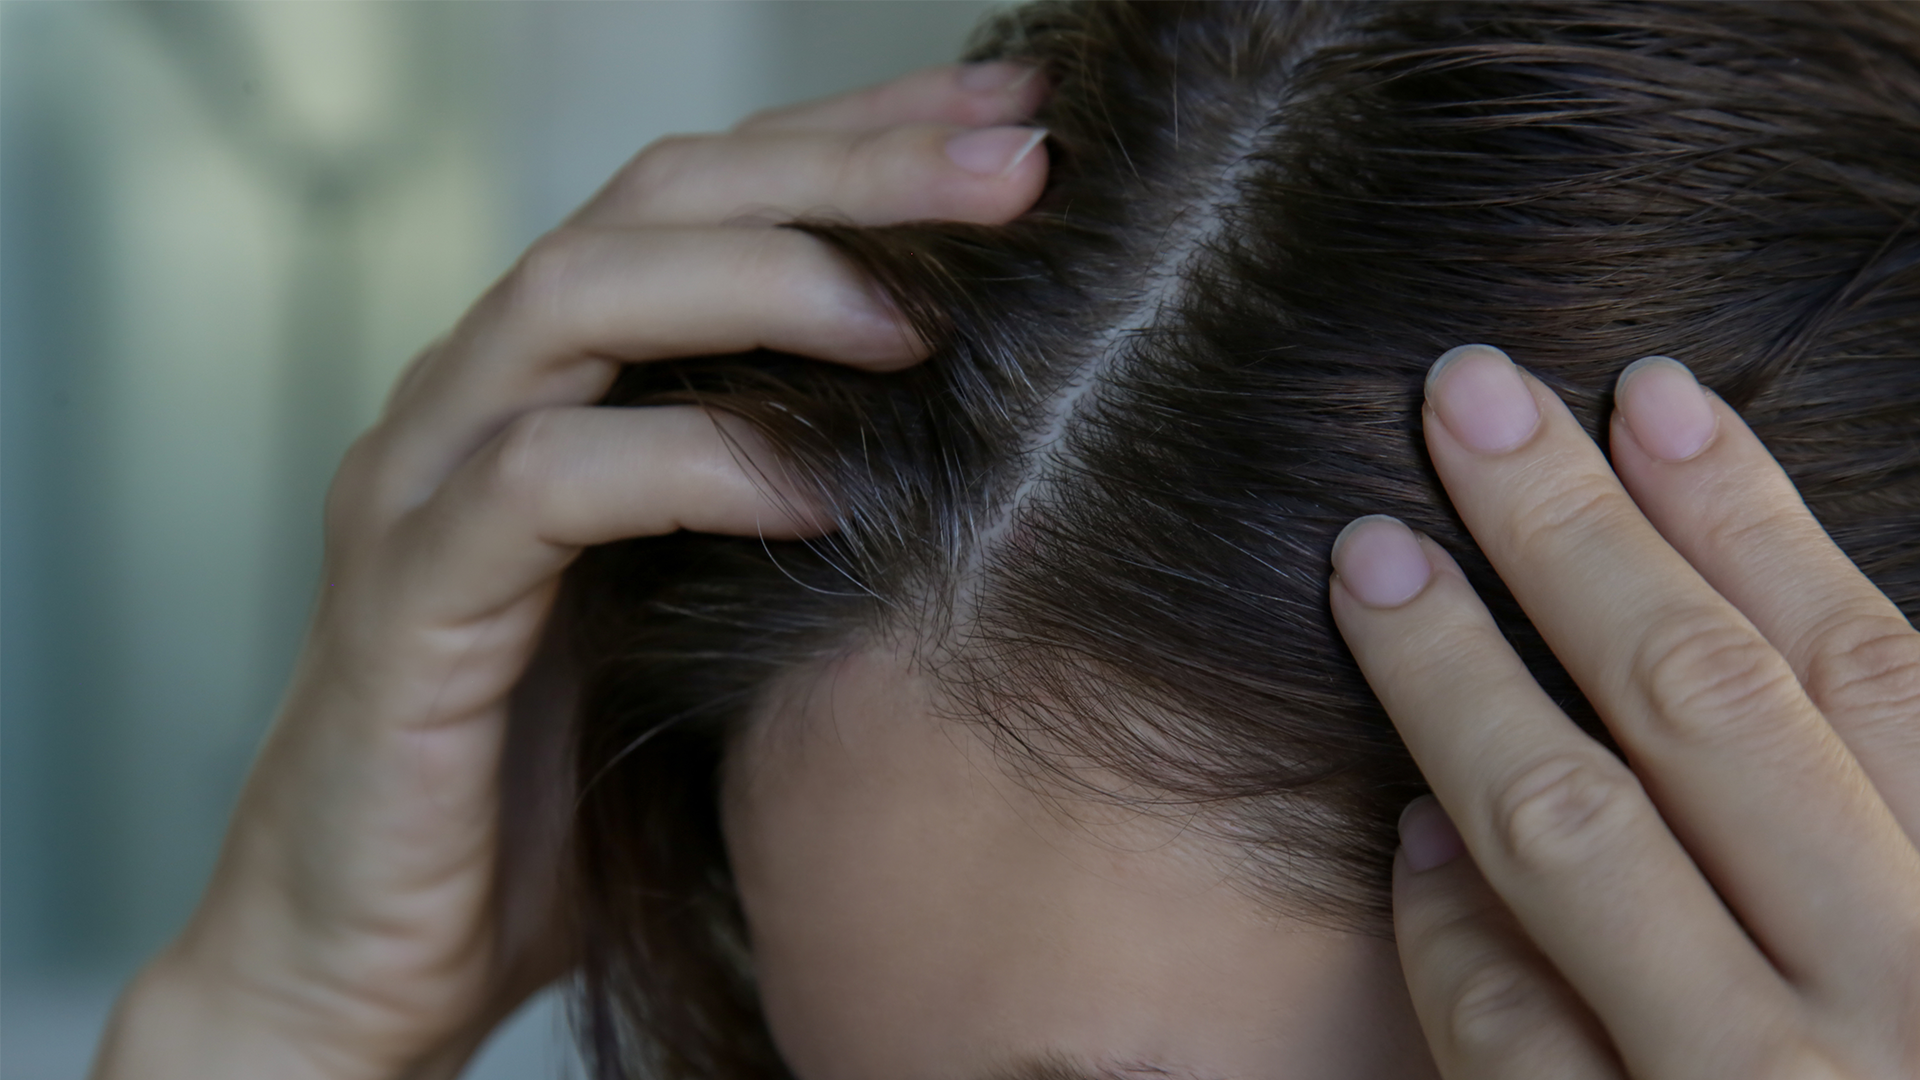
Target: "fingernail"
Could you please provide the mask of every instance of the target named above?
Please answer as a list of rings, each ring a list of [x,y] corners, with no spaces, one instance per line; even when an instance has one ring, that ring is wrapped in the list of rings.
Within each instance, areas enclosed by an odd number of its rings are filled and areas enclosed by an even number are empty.
[[[1417,539],[1411,530],[1397,519],[1382,515],[1372,515],[1353,520],[1338,536],[1333,547],[1332,560],[1336,572],[1349,591],[1365,605],[1376,608],[1396,608],[1410,601],[1424,589],[1431,576],[1431,567]]]
[[[1503,454],[1527,442],[1539,425],[1540,417],[1537,403],[1514,363],[1500,350],[1489,345],[1471,344],[1448,350],[1434,363],[1427,377],[1426,397],[1443,423],[1459,442],[1482,454]]]
[[[1030,65],[1001,61],[989,61],[962,65],[956,84],[965,92],[983,94],[997,92],[1011,92],[1033,77],[1038,69]]]
[[[1683,462],[1702,452],[1715,435],[1717,420],[1706,395],[1686,366],[1667,356],[1649,356],[1631,363],[1620,375],[1616,385],[1616,402],[1636,442],[1653,457],[1668,462]]]
[[[1415,872],[1423,872],[1447,864],[1465,852],[1464,842],[1445,811],[1432,795],[1422,795],[1407,805],[1399,819],[1398,828],[1401,843],[1409,868]]]
[[[976,175],[994,177],[1005,177],[1046,138],[1047,129],[1021,126],[1004,126],[969,131],[955,136],[946,143],[946,155],[960,168]]]

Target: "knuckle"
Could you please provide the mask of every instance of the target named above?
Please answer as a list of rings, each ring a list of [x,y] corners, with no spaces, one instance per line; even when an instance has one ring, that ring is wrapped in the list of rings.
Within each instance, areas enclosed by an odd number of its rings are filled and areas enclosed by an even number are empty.
[[[1396,893],[1394,913],[1396,938],[1409,970],[1426,969],[1446,971],[1469,968],[1483,954],[1481,946],[1489,919],[1496,917],[1485,905],[1454,890],[1435,890],[1417,898]]]
[[[494,450],[486,466],[485,487],[488,497],[518,510],[530,511],[537,506],[552,477],[554,456],[552,449],[554,431],[549,410],[535,410],[515,418],[497,436]]]
[[[1493,836],[1507,859],[1528,872],[1551,873],[1569,866],[1590,863],[1594,857],[1618,846],[1631,826],[1643,796],[1636,779],[1621,765],[1597,749],[1587,753],[1561,753],[1527,768],[1493,795],[1492,810]]]
[[[1718,551],[1734,551],[1771,548],[1780,544],[1782,539],[1801,535],[1806,512],[1797,500],[1781,501],[1768,494],[1742,492],[1747,496],[1721,512],[1708,515],[1699,526],[1698,537],[1703,550]]]
[[[769,129],[784,129],[794,127],[809,117],[819,102],[803,102],[799,104],[769,106],[748,114],[727,130],[729,134],[753,133]],[[872,95],[872,91],[868,90],[841,100],[850,100],[855,97]]]
[[[733,125],[729,132],[733,134],[747,133],[771,125],[776,125],[792,113],[791,107],[774,106],[764,108],[751,112]]]
[[[1484,673],[1504,655],[1510,654],[1512,646],[1496,627],[1486,622],[1463,620],[1446,624],[1446,631],[1423,635],[1413,641],[1391,678],[1399,685],[1426,695],[1429,688],[1467,683],[1483,693],[1490,686]]]
[[[682,134],[663,137],[644,148],[622,167],[614,182],[624,202],[643,209],[649,200],[684,183],[698,168],[719,136]]]
[[[366,526],[371,518],[378,515],[381,508],[376,505],[382,464],[376,433],[368,432],[361,435],[348,447],[326,493],[323,506],[323,527],[328,544],[335,545],[345,542],[347,535]]]
[[[441,354],[450,335],[444,334],[417,352],[404,367],[390,389],[382,411],[382,417],[389,416],[402,407],[419,384],[426,379],[430,369]]]
[[[788,229],[775,228],[752,230],[740,237],[735,248],[734,278],[755,295],[772,298],[790,296],[799,287],[814,281],[818,275],[808,275],[809,270],[831,272],[832,266],[807,265],[821,242],[803,233]]]
[[[926,144],[923,128],[903,127],[863,132],[848,141],[842,154],[835,190],[858,192],[871,186],[870,180],[886,180],[903,158],[913,156]]]
[[[1524,512],[1518,515],[1509,534],[1513,537],[1516,550],[1554,552],[1584,547],[1595,537],[1615,535],[1614,526],[1626,524],[1629,515],[1638,513],[1615,480],[1583,471],[1570,479],[1554,469],[1550,483],[1543,483],[1535,496],[1524,503]]]
[[[1505,1050],[1538,1030],[1542,1017],[1542,989],[1527,973],[1508,963],[1496,960],[1481,963],[1461,978],[1447,1007],[1445,1026],[1453,1045],[1470,1060],[1483,1058],[1493,1052]]]
[[[356,507],[363,501],[371,483],[382,471],[383,460],[381,432],[376,428],[360,433],[344,452],[329,492],[329,511],[334,510],[333,503],[341,503],[340,510]]]
[[[1731,739],[1750,741],[1757,732],[1751,718],[1789,703],[1800,695],[1799,683],[1782,657],[1754,629],[1717,611],[1683,612],[1655,620],[1655,627],[1638,646],[1630,668],[1638,682],[1653,734],[1686,744],[1715,746]]]
[[[578,284],[584,262],[581,231],[564,227],[550,231],[534,241],[512,268],[502,283],[503,299],[508,311],[518,316],[537,318],[553,310],[560,299]]]
[[[1823,710],[1906,717],[1920,714],[1920,634],[1898,616],[1876,613],[1864,615],[1848,613],[1835,628],[1816,635],[1817,644],[1806,662],[1805,690]]]

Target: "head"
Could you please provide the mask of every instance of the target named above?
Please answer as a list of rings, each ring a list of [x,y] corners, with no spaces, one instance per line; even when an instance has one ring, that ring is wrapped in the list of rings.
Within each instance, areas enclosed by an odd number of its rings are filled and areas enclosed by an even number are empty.
[[[1452,516],[1419,447],[1419,400],[1426,366],[1451,345],[1492,341],[1554,387],[1599,438],[1614,375],[1642,354],[1675,354],[1748,418],[1847,553],[1912,617],[1920,605],[1920,19],[1898,7],[1596,3],[1045,5],[1017,9],[986,29],[975,54],[1033,61],[1050,79],[1051,182],[1037,209],[1006,227],[802,225],[872,273],[938,350],[921,368],[878,376],[768,354],[632,370],[612,403],[701,402],[745,417],[780,450],[789,481],[837,510],[839,530],[808,544],[685,535],[595,549],[572,575],[567,622],[588,677],[579,741],[584,1027],[600,1076],[868,1078],[1408,1076],[1426,1068],[1390,942],[1387,889],[1396,815],[1422,782],[1331,626],[1326,553],[1345,522],[1374,511],[1398,515],[1451,550],[1552,695],[1598,734],[1589,710]]]

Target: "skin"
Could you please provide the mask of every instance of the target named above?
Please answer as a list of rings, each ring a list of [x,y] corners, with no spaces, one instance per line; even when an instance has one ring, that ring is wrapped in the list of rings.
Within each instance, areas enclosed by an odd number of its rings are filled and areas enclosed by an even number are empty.
[[[549,716],[568,689],[535,663],[557,576],[583,545],[679,529],[800,537],[820,528],[752,438],[690,409],[590,410],[620,364],[765,346],[887,371],[925,353],[864,282],[810,239],[765,227],[790,211],[830,209],[854,221],[1010,220],[1034,201],[1046,169],[1022,128],[1043,87],[1005,68],[933,69],[864,93],[756,118],[730,134],[657,143],[529,254],[403,376],[382,418],[345,460],[328,504],[329,582],[296,677],[235,815],[220,865],[191,924],[124,994],[95,1064],[94,1078],[358,1080],[451,1077],[498,1018],[569,965],[554,859],[568,801]],[[1365,519],[1334,550],[1333,612],[1439,798],[1409,807],[1395,870],[1396,934],[1406,989],[1442,1076],[1909,1078],[1920,1071],[1920,636],[1835,550],[1758,443],[1724,404],[1646,366],[1622,384],[1611,466],[1545,388],[1485,350],[1453,356],[1429,384],[1428,448],[1462,516],[1628,750],[1623,764],[1580,735],[1530,682],[1447,557],[1391,520]],[[933,722],[909,664],[864,654],[803,681],[765,741],[792,753],[741,756],[727,810],[778,1039],[805,1076],[964,1076],[1046,1050],[1113,1067],[1159,1062],[1205,1075],[1284,1076],[1310,1053],[1344,1051],[1316,1011],[1405,1018],[1380,950],[1272,920],[1223,883],[1218,854],[1174,827],[1039,793],[1007,776],[964,732]]]
[[[791,679],[732,757],[724,807],[726,838],[749,924],[761,996],[781,1054],[802,1080],[951,1080],[1019,1074],[1044,1060],[1067,1075],[1161,1075],[1231,1078],[1416,1078],[1433,1075],[1390,941],[1323,930],[1273,915],[1233,876],[1231,853],[1197,839],[1189,821],[1066,796],[1012,772],[974,726],[939,720],[928,688],[905,655],[874,647]]]
[[[793,537],[819,529],[778,484],[779,470],[748,433],[691,408],[591,410],[623,363],[768,347],[878,370],[914,364],[925,352],[871,287],[817,241],[769,224],[808,211],[874,224],[937,216],[989,223],[1008,221],[1035,200],[1047,165],[1023,126],[1045,89],[1012,65],[934,68],[864,92],[752,118],[727,135],[671,138],[644,150],[569,220],[540,241],[401,377],[380,420],[347,453],[327,503],[327,581],[294,680],[237,808],[218,868],[191,923],[124,993],[94,1064],[95,1080],[250,1077],[341,1080],[452,1077],[499,1018],[570,966],[567,929],[557,917],[558,853],[571,798],[559,762],[561,728],[543,709],[566,691],[529,669],[560,573],[584,545],[681,529]]]
[[[1490,346],[1463,346],[1442,357],[1429,379],[1424,431],[1433,461],[1463,519],[1618,739],[1628,760],[1614,759],[1559,712],[1524,670],[1446,553],[1389,518],[1363,520],[1336,544],[1331,602],[1342,630],[1439,798],[1409,808],[1395,870],[1396,935],[1421,1023],[1446,1077],[1898,1078],[1920,1074],[1920,633],[1828,540],[1779,468],[1734,412],[1666,358],[1628,366],[1618,388],[1610,464],[1549,389]]]

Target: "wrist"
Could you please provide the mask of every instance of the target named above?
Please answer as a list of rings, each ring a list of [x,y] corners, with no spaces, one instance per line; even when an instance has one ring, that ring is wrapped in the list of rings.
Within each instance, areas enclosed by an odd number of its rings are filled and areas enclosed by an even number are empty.
[[[296,994],[240,985],[244,980],[208,970],[177,945],[158,956],[129,983],[116,1004],[99,1047],[89,1080],[251,1080],[263,1076],[297,1080],[453,1080],[479,1043],[479,1036],[448,1039],[437,1049],[409,1057],[408,1061],[381,1061],[372,1041],[354,1037],[344,1026],[325,1019],[325,1011]]]
[[[151,961],[126,987],[113,1010],[99,1048],[90,1080],[186,1080],[187,1076],[215,1080],[273,1074],[295,1080],[350,1080],[344,1072],[330,1070],[261,1011],[263,1002],[246,1002],[197,971],[173,948]]]

